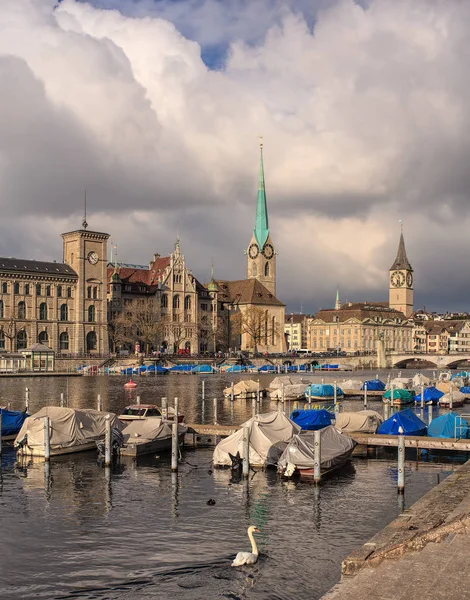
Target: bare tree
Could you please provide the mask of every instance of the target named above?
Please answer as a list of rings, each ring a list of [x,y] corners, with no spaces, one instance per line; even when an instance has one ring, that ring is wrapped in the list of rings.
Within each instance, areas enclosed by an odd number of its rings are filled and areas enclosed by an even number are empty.
[[[10,347],[10,351],[14,351],[14,340],[16,336],[16,322],[14,318],[10,317],[7,321],[2,324],[1,330],[6,338],[10,341],[9,345]]]
[[[274,345],[278,342],[280,334],[280,327],[278,323],[273,324],[272,318],[267,310],[253,306],[239,311],[233,317],[231,330],[233,335],[238,334],[245,338],[246,346],[253,349],[254,353],[258,352],[258,346],[265,345],[266,347]]]

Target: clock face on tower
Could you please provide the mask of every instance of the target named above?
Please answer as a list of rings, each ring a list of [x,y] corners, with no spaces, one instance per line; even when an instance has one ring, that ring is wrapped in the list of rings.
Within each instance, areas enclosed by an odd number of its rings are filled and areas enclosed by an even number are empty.
[[[268,243],[264,245],[263,250],[262,252],[266,259],[271,259],[274,255],[274,249],[272,245]]]
[[[405,283],[405,277],[403,273],[399,271],[394,271],[396,272],[392,273],[390,281],[391,281],[391,285],[394,287],[402,287]]]
[[[413,284],[413,277],[411,273],[409,271],[406,276],[406,282],[407,286],[411,288]]]
[[[251,259],[255,259],[257,257],[259,253],[259,249],[257,245],[257,244],[254,243],[250,245],[248,251],[249,256]]]
[[[90,264],[94,265],[98,263],[99,258],[97,253],[93,251],[90,251],[87,256],[87,259]]]

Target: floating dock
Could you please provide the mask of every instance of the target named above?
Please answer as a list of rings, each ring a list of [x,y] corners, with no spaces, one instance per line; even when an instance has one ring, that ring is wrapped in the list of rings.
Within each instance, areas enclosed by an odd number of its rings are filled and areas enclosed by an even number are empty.
[[[467,452],[470,451],[470,439],[444,438],[437,438],[425,436],[403,436],[405,440],[405,447],[409,448],[433,450],[447,450]],[[392,435],[349,433],[350,437],[359,445],[389,447],[398,447],[398,440],[400,436]]]

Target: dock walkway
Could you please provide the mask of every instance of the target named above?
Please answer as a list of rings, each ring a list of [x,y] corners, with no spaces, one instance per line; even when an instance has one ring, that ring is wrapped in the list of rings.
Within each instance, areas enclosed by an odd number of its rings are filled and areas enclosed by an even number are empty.
[[[470,461],[468,461],[365,544],[346,558],[342,564],[343,580],[324,596],[322,600],[467,600],[470,595],[470,571],[467,566],[470,553]]]

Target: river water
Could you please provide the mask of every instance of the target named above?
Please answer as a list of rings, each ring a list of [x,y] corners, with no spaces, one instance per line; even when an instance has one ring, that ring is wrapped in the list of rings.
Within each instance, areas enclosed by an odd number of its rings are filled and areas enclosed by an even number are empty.
[[[94,452],[54,458],[48,468],[41,462],[18,463],[11,448],[3,453],[0,486],[0,593],[2,598],[72,599],[219,599],[319,599],[340,577],[340,560],[397,516],[403,507],[397,498],[395,453],[376,458],[354,457],[350,465],[322,480],[321,486],[281,480],[271,471],[253,473],[248,481],[232,481],[230,471],[211,469],[212,449],[185,450],[178,474],[171,473],[168,455],[124,461],[110,472],[98,465]],[[59,401],[61,392],[72,407],[96,406],[97,393],[102,395],[104,409],[118,412],[139,394],[142,402],[160,403],[160,397],[177,398],[188,422],[211,422],[214,396],[218,398],[218,421],[224,424],[239,424],[251,415],[251,401],[223,401],[221,392],[232,380],[230,375],[204,376],[206,401],[201,402],[201,376],[169,375],[139,378],[136,392],[124,392],[122,377],[8,378],[0,380],[0,405],[10,403],[12,409],[23,409],[25,386],[30,389],[30,412]],[[456,464],[432,456],[418,462],[407,455],[405,506],[409,506],[451,472]],[[237,551],[250,549],[245,529],[251,524],[259,526],[260,559],[255,566],[233,569],[229,565]],[[344,408],[358,410],[363,407],[356,401],[347,401]],[[263,399],[262,411],[274,410],[277,406]],[[369,402],[369,407],[382,411],[381,402]],[[261,385],[267,385],[273,376],[260,376]],[[325,379],[341,379],[338,373],[324,374]],[[365,380],[376,373],[359,373]]]

